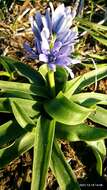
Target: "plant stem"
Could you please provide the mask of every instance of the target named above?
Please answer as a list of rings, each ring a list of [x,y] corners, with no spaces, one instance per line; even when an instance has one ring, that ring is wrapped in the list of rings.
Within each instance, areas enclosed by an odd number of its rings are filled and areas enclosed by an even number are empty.
[[[48,79],[50,87],[51,92],[51,96],[54,97],[55,97],[55,84],[54,75],[54,71],[50,70],[48,72]]]

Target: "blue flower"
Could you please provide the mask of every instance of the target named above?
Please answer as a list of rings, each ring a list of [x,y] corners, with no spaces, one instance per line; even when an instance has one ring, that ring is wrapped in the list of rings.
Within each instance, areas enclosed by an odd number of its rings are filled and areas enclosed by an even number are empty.
[[[47,9],[45,15],[41,15],[38,11],[34,16],[30,16],[30,19],[32,30],[34,34],[34,46],[32,49],[28,43],[24,43],[24,47],[27,52],[29,57],[33,59],[37,59],[40,61],[45,62],[48,64],[49,68],[55,71],[57,65],[64,67],[68,70],[72,77],[73,77],[73,75],[72,71],[68,68],[68,65],[78,63],[79,61],[70,57],[71,53],[75,52],[74,51],[74,46],[77,41],[78,35],[78,33],[76,27],[71,28],[73,20],[77,12],[73,10],[72,13],[70,7],[65,7],[64,4],[59,5],[55,10],[51,2],[50,4],[50,8]]]
[[[71,8],[69,7],[65,7],[64,4],[59,5],[54,11],[54,9],[52,3],[50,3],[51,10],[52,14],[52,31],[58,34],[59,35],[65,31],[66,30],[70,28],[72,24],[72,22],[76,14],[76,11],[72,11],[71,13]],[[48,16],[49,18],[49,15]]]

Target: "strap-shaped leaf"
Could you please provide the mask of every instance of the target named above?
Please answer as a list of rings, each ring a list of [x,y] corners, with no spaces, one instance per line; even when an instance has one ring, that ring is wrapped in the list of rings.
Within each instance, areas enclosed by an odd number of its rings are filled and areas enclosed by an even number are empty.
[[[91,147],[96,158],[96,169],[99,175],[102,176],[102,173],[103,165],[101,156],[98,151],[95,147]]]
[[[97,81],[98,81],[106,77],[107,77],[107,66],[103,66],[105,67],[98,68],[97,71],[95,70],[89,72],[83,75],[83,77],[81,83],[78,87],[77,91],[75,92],[80,91],[86,87],[87,87],[92,84],[95,83],[95,79],[97,75]]]
[[[10,77],[10,74],[8,72],[4,71],[0,71],[0,76],[5,76]]]
[[[39,67],[39,71],[44,78],[45,79],[46,79],[48,71],[48,65],[46,64],[44,64]]]
[[[70,125],[74,125],[82,123],[88,116],[93,110],[88,108],[83,107],[77,104],[72,101],[68,100],[63,94],[64,93],[60,93],[55,99],[51,100],[50,101],[45,103],[44,106],[45,109],[48,114],[57,121],[61,123],[62,123]]]
[[[0,98],[0,112],[7,113],[11,113],[11,107],[10,109],[9,99],[7,98]]]
[[[32,130],[32,129],[35,125],[35,123],[29,116],[24,109],[24,108],[21,107],[17,102],[10,100],[13,113],[17,121],[21,127],[27,130]]]
[[[12,113],[12,111],[11,107],[10,102],[9,100],[14,101],[18,104],[22,106],[20,107],[23,108],[30,117],[34,118],[38,117],[40,110],[41,104],[35,100],[30,100],[18,98],[10,97],[12,98],[3,97],[5,98],[0,98],[0,112],[8,113]]]
[[[66,82],[68,79],[68,74],[64,68],[62,67],[58,67],[57,65],[55,75],[55,81],[56,93],[60,92],[62,89],[63,91],[63,89],[65,86]]]
[[[18,73],[26,78],[28,78],[31,83],[36,83],[34,84],[38,86],[40,85],[44,86],[45,84],[45,82],[41,74],[35,70],[31,68],[28,64],[24,64],[20,62],[17,60],[4,56],[3,56],[1,57],[0,58],[0,63],[3,65],[6,70],[11,72],[11,70],[16,70]]]
[[[74,79],[73,78],[74,82],[71,80],[67,82],[66,83],[64,94],[65,94],[67,98],[70,98],[73,93],[75,92],[75,93],[79,92],[85,88],[86,87],[87,87],[92,84],[95,83],[95,79],[97,75],[97,81],[98,81],[106,77],[107,77],[107,66],[103,66],[103,67],[97,69],[97,71],[95,70],[89,72],[84,74],[84,75],[81,76]]]
[[[10,75],[10,77],[15,70],[14,68],[9,65],[8,64],[5,60],[1,58],[1,55],[0,58],[0,65],[1,63],[3,67]]]
[[[47,90],[46,88],[42,86],[38,86],[34,84],[22,83],[16,82],[4,81],[0,80],[0,89],[5,90],[4,92],[6,93],[7,90],[7,93],[10,92],[14,94],[15,97],[15,93],[19,92],[18,93],[22,92],[23,93],[32,95],[36,96],[47,97],[48,95]]]
[[[17,138],[21,135],[25,133],[23,129],[14,121],[11,120],[5,123],[0,126],[0,147],[4,145],[6,146],[8,143],[13,141],[17,139],[15,138]]]
[[[105,102],[103,101],[107,102],[107,95],[105,94],[98,93],[92,92],[88,92],[84,93],[74,94],[71,98],[71,100],[75,101],[75,102],[84,106],[89,107],[99,103],[101,104],[102,101]]]
[[[10,90],[4,90],[0,92],[1,97],[7,97],[10,98],[10,97],[21,98],[30,100],[34,100],[38,98],[37,97],[35,98],[36,97],[31,94],[28,94],[21,91],[14,91],[14,92]],[[4,96],[2,96],[2,95],[3,95]]]
[[[56,141],[54,141],[52,153],[50,165],[53,172],[58,182],[61,189],[62,190],[72,190],[70,189],[76,190],[80,190],[80,188],[75,176],[70,166],[65,159],[63,154],[58,145]]]
[[[104,126],[107,127],[107,110],[99,106],[97,106],[96,109],[96,111],[92,113],[89,117],[89,119],[90,119],[95,122]]]
[[[63,91],[64,91],[64,95],[68,98],[72,97],[72,93],[73,95],[76,89],[77,89],[80,84],[82,80],[82,76],[78,76],[80,77],[77,77],[71,80],[66,82],[65,87]]]
[[[98,172],[101,177],[102,175],[102,171],[103,163],[102,163],[104,158],[106,155],[106,147],[104,141],[105,140],[97,140],[99,141],[86,142],[92,149],[94,154],[96,158],[96,166],[97,172]]]
[[[35,136],[34,151],[33,168],[33,172],[32,181],[31,190],[43,190],[45,189],[47,173],[48,172],[48,168],[51,155],[53,142],[54,136],[55,126],[55,122],[54,120],[50,121],[42,117],[38,119],[36,131]]]
[[[17,158],[22,154],[24,153],[31,148],[32,148],[32,147],[34,143],[34,132],[28,132],[26,133],[18,138],[19,139],[16,139],[14,143],[10,146],[6,148],[0,149],[0,168],[2,168],[8,164],[13,160]]]
[[[91,126],[85,125],[87,124],[73,125],[75,126],[66,125],[58,123],[56,125],[56,131],[55,133],[58,138],[64,139],[70,141],[94,141],[107,138],[107,129],[102,128],[98,128]]]
[[[14,101],[20,106],[21,106],[21,108],[25,110],[26,114],[30,117],[34,119],[34,118],[38,117],[39,113],[40,115],[41,103],[37,102],[39,101],[34,100],[30,100],[18,98],[9,98],[9,100]]]
[[[106,155],[106,148],[105,144],[104,139],[99,139],[101,140],[94,141],[88,142],[90,141],[86,142],[88,145],[93,147],[97,149],[103,159]]]

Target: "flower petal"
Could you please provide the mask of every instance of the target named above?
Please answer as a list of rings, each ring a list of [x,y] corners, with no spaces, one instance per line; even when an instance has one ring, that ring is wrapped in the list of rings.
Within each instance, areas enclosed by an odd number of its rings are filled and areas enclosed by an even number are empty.
[[[60,19],[56,19],[58,20],[54,23],[53,24],[53,32],[58,33],[64,22],[64,15],[63,15],[58,18]]]
[[[71,47],[67,46],[62,46],[59,52],[59,56],[64,55],[62,56],[66,56],[70,55],[71,51]]]
[[[38,57],[36,51],[33,50],[27,42],[23,44],[23,46],[25,50],[27,53],[27,57],[31,59],[36,59]]]
[[[61,42],[56,40],[54,44],[54,49],[57,51],[59,51],[60,47],[61,49],[62,43]]]
[[[53,22],[54,12],[54,8],[52,2],[49,2],[49,5],[51,9],[51,13],[52,17],[51,15],[52,19],[52,24]]]
[[[65,4],[60,4],[55,10],[53,16],[53,24],[57,23],[57,22],[60,18],[61,17],[64,15],[65,15],[64,8],[65,10],[64,5]]]
[[[35,46],[37,49],[38,53],[41,53],[41,45],[39,40],[37,39],[35,39],[34,42],[35,42]]]
[[[34,17],[35,17],[36,22],[38,27],[40,30],[41,31],[43,27],[42,18],[41,14],[39,13],[41,12],[37,12]]]
[[[37,39],[41,41],[42,39],[41,38],[41,34],[39,29],[35,20],[34,20],[33,24],[33,28],[32,29],[36,38],[39,38]]]
[[[43,27],[43,31],[45,35],[45,36],[48,40],[50,36],[50,31],[49,30],[47,21],[45,16],[42,17]]]
[[[64,67],[65,66],[70,65],[72,63],[72,59],[69,57],[63,56],[59,56],[58,58],[57,56],[56,63],[57,64]]]
[[[56,64],[62,66],[62,68],[65,64],[66,66],[66,57],[62,56],[64,57],[60,56],[62,57],[58,57],[56,60]]]
[[[49,42],[46,36],[46,34],[44,30],[42,30],[41,35],[42,39],[41,43],[41,47],[42,51],[47,50],[48,51],[50,47],[49,46]]]
[[[50,11],[49,7],[46,11],[46,17],[45,15],[46,19],[48,28],[51,34],[52,32],[52,21],[50,15]]]
[[[39,60],[46,63],[48,62],[48,57],[44,54],[40,54],[39,56]]]

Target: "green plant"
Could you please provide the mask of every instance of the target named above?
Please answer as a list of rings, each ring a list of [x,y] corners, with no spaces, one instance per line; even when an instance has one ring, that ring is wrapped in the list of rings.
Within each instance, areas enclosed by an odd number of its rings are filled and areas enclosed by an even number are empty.
[[[107,105],[107,95],[93,92],[86,92],[83,90],[95,82],[96,71],[94,70],[70,80],[68,80],[68,73],[62,68],[57,66],[55,74],[55,89],[56,93],[54,97],[52,96],[48,79],[48,71],[46,63],[40,67],[38,71],[34,70],[29,66],[7,57],[0,57],[0,63],[6,71],[4,72],[3,76],[9,77],[9,81],[0,80],[0,112],[6,114],[11,114],[11,120],[6,120],[1,122],[0,131],[0,169],[34,146],[34,155],[33,168],[32,185],[31,189],[41,190],[45,189],[48,167],[51,167],[61,189],[61,190],[80,189],[75,176],[71,168],[65,159],[63,154],[58,144],[57,139],[64,139],[70,141],[84,141],[92,148],[96,158],[96,168],[99,174],[102,175],[102,160],[106,153],[106,149],[104,143],[104,139],[107,138],[107,129],[102,127],[98,128],[87,124],[86,120],[89,119],[106,127],[107,125],[107,110],[102,106]],[[107,77],[107,66],[97,68],[97,81]],[[20,82],[17,80],[20,75]],[[21,82],[23,79],[25,82]]]

